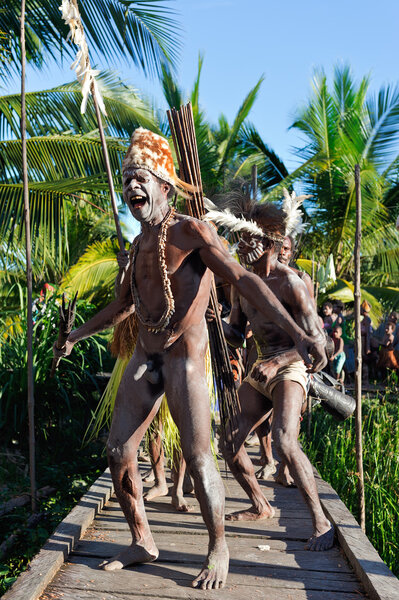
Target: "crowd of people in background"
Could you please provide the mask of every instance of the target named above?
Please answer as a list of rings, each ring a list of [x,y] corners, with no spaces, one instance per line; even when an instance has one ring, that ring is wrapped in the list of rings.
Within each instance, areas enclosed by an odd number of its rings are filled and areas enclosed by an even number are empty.
[[[363,381],[366,385],[370,381],[386,381],[389,375],[399,369],[399,313],[394,311],[382,319],[378,327],[374,328],[370,316],[371,304],[365,299],[361,305],[361,330]],[[353,376],[355,369],[354,338],[354,320],[353,311],[347,307],[340,301],[327,301],[322,305],[321,318],[325,332],[332,340],[334,344],[334,350],[329,362],[329,368],[330,374],[343,384],[345,380],[350,381]]]

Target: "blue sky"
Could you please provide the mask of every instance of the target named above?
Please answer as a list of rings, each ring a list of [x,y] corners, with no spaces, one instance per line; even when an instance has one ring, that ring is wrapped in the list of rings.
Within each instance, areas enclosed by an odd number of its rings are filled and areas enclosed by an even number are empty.
[[[266,77],[250,117],[266,141],[287,163],[290,170],[297,165],[290,149],[301,142],[294,131],[288,131],[295,109],[303,103],[309,95],[311,78],[315,68],[322,67],[330,75],[335,64],[345,62],[350,64],[356,77],[371,73],[371,89],[376,90],[384,83],[396,83],[398,76],[397,30],[399,22],[399,2],[395,0],[329,0],[287,0],[279,2],[267,0],[174,0],[169,4],[176,9],[183,31],[183,47],[178,71],[182,87],[189,91],[195,76],[199,52],[205,56],[200,92],[201,103],[211,121],[216,121],[222,111],[231,122],[244,97],[262,74]],[[27,90],[37,90],[71,80],[74,76],[66,63],[62,69],[50,63],[46,71],[39,73],[28,69]],[[98,67],[118,69],[125,79],[163,106],[162,95],[156,82],[147,80],[132,65],[107,63],[103,61]],[[18,91],[18,82],[10,82],[9,91]]]

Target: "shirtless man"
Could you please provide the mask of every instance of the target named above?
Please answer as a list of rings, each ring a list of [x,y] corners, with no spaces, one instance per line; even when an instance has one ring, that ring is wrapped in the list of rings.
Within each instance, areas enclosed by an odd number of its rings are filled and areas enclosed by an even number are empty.
[[[314,289],[313,282],[310,276],[305,272],[295,268],[290,265],[293,254],[295,247],[295,242],[292,236],[285,236],[281,248],[278,259],[281,263],[286,265],[290,267],[304,282],[311,298],[315,303],[314,293]],[[315,308],[317,308],[316,303],[315,304]]]
[[[250,498],[253,505],[251,509],[237,512],[227,516],[228,520],[254,520],[273,517],[273,510],[263,494],[256,478],[252,463],[244,447],[244,442],[248,434],[262,423],[273,407],[273,439],[280,456],[287,465],[310,510],[314,531],[306,546],[310,550],[325,550],[333,546],[334,530],[322,511],[311,464],[297,442],[298,426],[303,402],[306,397],[307,377],[306,369],[289,336],[276,324],[262,314],[243,297],[239,296],[233,307],[230,317],[231,334],[229,339],[243,331],[248,318],[252,329],[259,356],[250,374],[246,377],[239,390],[241,412],[237,419],[239,429],[234,439],[237,450],[234,454],[230,439],[225,440],[224,453],[231,470]],[[316,335],[321,332],[317,316],[305,285],[292,269],[278,261],[278,256],[285,232],[284,212],[273,205],[260,204],[252,208],[250,218],[263,228],[264,237],[257,241],[263,251],[253,252],[253,237],[247,234],[242,235],[238,250],[241,260],[252,268],[253,272],[262,278],[303,329],[310,335]]]
[[[259,277],[248,272],[231,257],[220,242],[215,231],[206,223],[175,213],[168,201],[177,185],[184,185],[176,176],[169,143],[163,138],[144,129],[136,129],[123,164],[123,195],[131,213],[141,224],[141,233],[133,243],[131,263],[121,285],[119,297],[76,330],[72,331],[62,351],[54,351],[57,356],[69,355],[75,343],[120,322],[135,311],[139,326],[139,334],[134,354],[125,371],[118,390],[107,447],[108,459],[116,494],[131,531],[132,544],[101,566],[106,570],[120,569],[128,565],[156,560],[158,552],[147,521],[142,494],[142,484],[137,461],[137,450],[143,435],[159,409],[163,393],[167,395],[170,412],[180,431],[182,451],[193,480],[202,515],[209,532],[209,549],[204,565],[192,585],[203,589],[222,588],[227,578],[229,555],[224,532],[224,489],[211,452],[210,441],[210,416],[204,357],[208,344],[205,313],[209,300],[212,271],[236,287],[241,295],[252,300],[257,311],[280,326],[287,335],[291,335],[306,363],[311,364],[307,352],[311,350],[315,358],[314,370],[324,367],[324,340],[310,337],[295,322]]]

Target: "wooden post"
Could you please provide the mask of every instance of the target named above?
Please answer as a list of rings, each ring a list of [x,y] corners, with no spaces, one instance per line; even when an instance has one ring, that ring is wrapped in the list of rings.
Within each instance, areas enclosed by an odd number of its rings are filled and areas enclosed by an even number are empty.
[[[312,281],[314,293],[315,293],[315,268],[314,255],[314,251],[312,254],[312,273],[311,278],[312,276]]]
[[[317,279],[318,273],[320,266],[320,262],[317,262],[316,271],[316,276],[315,295],[315,303],[317,308],[317,306],[319,290],[320,285],[318,280]]]
[[[360,274],[361,225],[361,215],[362,205],[361,196],[360,165],[355,165],[356,213],[355,256],[354,309],[355,307],[355,387],[356,409],[356,456],[358,479],[359,517],[361,529],[365,532],[365,504],[364,481],[363,465],[362,446],[362,354],[361,333],[360,316],[361,294],[360,287],[361,283]]]
[[[306,408],[307,414],[307,439],[309,440],[311,436],[311,432],[312,412],[312,399],[309,393],[308,392],[307,400],[307,404]]]
[[[35,441],[34,418],[34,386],[33,363],[33,329],[32,306],[32,272],[30,218],[29,197],[27,155],[26,130],[26,107],[25,84],[26,53],[25,40],[25,0],[21,0],[21,15],[20,19],[21,23],[20,37],[21,53],[21,117],[20,121],[21,133],[22,157],[22,171],[23,187],[25,234],[26,246],[26,265],[27,287],[27,392],[29,431],[29,457],[31,500],[31,504],[32,512],[36,512],[36,488]]]
[[[253,200],[256,201],[257,199],[257,188],[258,190],[257,181],[257,166],[256,164],[252,166],[252,173],[251,171],[252,179],[252,192]]]

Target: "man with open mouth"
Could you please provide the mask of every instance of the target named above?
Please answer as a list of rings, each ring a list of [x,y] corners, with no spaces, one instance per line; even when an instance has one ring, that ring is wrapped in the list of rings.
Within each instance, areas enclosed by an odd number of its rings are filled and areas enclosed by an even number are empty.
[[[229,555],[224,533],[224,488],[210,448],[210,418],[208,392],[205,374],[205,354],[208,342],[205,315],[209,300],[212,271],[236,287],[238,292],[291,336],[306,364],[311,365],[308,351],[315,357],[313,369],[321,369],[325,364],[323,339],[309,337],[294,321],[258,276],[248,272],[231,257],[220,241],[214,229],[206,223],[176,212],[168,203],[178,187],[190,192],[190,187],[177,178],[168,141],[149,131],[140,128],[135,131],[123,165],[123,195],[131,213],[141,224],[141,232],[133,242],[128,272],[122,282],[118,298],[87,322],[71,333],[62,351],[54,350],[57,356],[67,356],[78,341],[115,325],[134,313],[137,317],[139,333],[135,351],[124,373],[118,390],[107,448],[108,458],[116,493],[132,534],[132,545],[101,565],[106,570],[116,570],[135,563],[151,562],[159,556],[144,510],[141,480],[137,462],[137,449],[144,434],[159,409],[165,391],[171,414],[179,429],[183,454],[194,483],[202,514],[209,533],[209,549],[203,568],[193,582],[194,587],[214,589],[223,587],[227,578]]]

